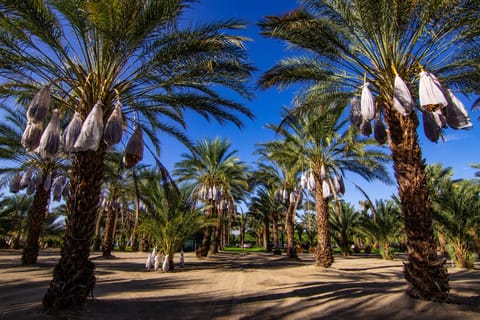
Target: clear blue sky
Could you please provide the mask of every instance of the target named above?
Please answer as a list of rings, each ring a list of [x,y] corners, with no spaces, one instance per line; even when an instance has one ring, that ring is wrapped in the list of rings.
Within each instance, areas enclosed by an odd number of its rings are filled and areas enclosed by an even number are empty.
[[[185,23],[192,24],[230,18],[240,19],[248,24],[247,29],[241,34],[253,39],[247,45],[249,55],[251,60],[259,70],[254,76],[252,86],[261,73],[270,68],[283,57],[292,53],[286,50],[286,46],[279,41],[263,37],[259,33],[259,29],[256,24],[263,16],[283,14],[299,6],[296,0],[200,0],[185,17]],[[256,159],[253,153],[256,143],[270,141],[273,137],[272,133],[264,127],[266,123],[278,123],[280,119],[280,110],[283,105],[289,106],[295,94],[295,90],[280,91],[274,88],[264,91],[257,91],[254,100],[244,102],[253,112],[256,117],[253,121],[245,119],[245,127],[241,130],[232,125],[221,127],[216,122],[208,123],[197,116],[188,118],[188,135],[195,140],[205,137],[227,137],[232,143],[232,147],[237,150],[241,160],[248,163],[253,163]],[[480,150],[479,146],[480,132],[478,127],[480,123],[477,119],[480,113],[470,113],[475,128],[468,131],[447,129],[446,133],[447,142],[432,143],[426,139],[420,127],[419,133],[421,146],[423,150],[423,155],[429,163],[441,162],[445,167],[450,166],[454,168],[456,178],[472,178],[475,171],[468,166],[472,163],[480,162]],[[348,180],[354,181],[367,191],[372,199],[389,198],[396,190],[396,186],[386,186],[378,182],[368,183],[354,174],[347,174],[346,192],[345,199],[356,205],[363,197]],[[166,136],[162,144],[162,151],[161,160],[169,169],[173,169],[173,164],[180,159],[180,154],[187,150]],[[461,97],[469,111],[472,102]]]

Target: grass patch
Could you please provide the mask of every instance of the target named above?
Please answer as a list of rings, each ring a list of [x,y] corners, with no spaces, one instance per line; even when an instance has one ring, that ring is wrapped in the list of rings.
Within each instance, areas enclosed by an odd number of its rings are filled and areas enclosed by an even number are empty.
[[[243,248],[238,247],[225,247],[224,246],[223,251],[232,252],[265,252],[264,248],[262,247]]]

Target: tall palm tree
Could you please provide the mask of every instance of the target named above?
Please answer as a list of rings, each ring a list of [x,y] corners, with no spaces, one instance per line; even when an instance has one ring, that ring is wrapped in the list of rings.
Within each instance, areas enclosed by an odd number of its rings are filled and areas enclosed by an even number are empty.
[[[476,50],[479,28],[469,28],[478,24],[478,4],[473,0],[452,1],[442,0],[435,1],[353,0],[302,0],[304,6],[284,16],[268,17],[259,23],[264,35],[286,41],[294,47],[308,50],[308,55],[285,59],[264,74],[260,82],[263,87],[282,86],[298,83],[307,84],[309,93],[324,101],[350,99],[368,79],[376,96],[377,116],[382,114],[388,126],[388,140],[392,154],[408,239],[409,262],[405,266],[405,276],[410,285],[408,291],[413,297],[444,301],[448,298],[448,274],[442,260],[437,258],[434,244],[430,202],[425,179],[424,165],[416,131],[419,123],[416,112],[398,112],[396,107],[404,108],[412,105],[400,96],[394,101],[394,85],[397,73],[402,78],[415,98],[418,75],[422,68],[436,75],[444,86],[469,92],[479,92]],[[439,106],[432,105],[422,110],[424,118],[428,120],[434,115],[428,111]],[[316,105],[308,104],[302,112],[315,112]],[[440,129],[434,124],[435,133],[439,134]]]
[[[34,183],[33,189],[29,190],[32,186],[27,186],[27,194],[33,193],[33,204],[29,207],[26,239],[22,254],[22,264],[27,265],[31,265],[37,262],[39,251],[39,239],[42,232],[50,201],[51,194],[51,180],[61,173],[65,172],[65,168],[62,164],[62,159],[58,157],[51,159],[43,159],[36,154],[27,152],[20,142],[22,135],[21,128],[24,127],[27,121],[26,116],[22,113],[17,112],[3,104],[0,108],[6,115],[3,122],[0,125],[0,158],[11,164],[0,169],[0,176],[11,176],[23,172],[25,174],[31,174],[29,183]],[[46,179],[50,179],[50,181],[46,183]]]
[[[106,144],[98,140],[102,135],[101,129],[107,122],[118,100],[127,130],[134,128],[137,142],[141,140],[140,127],[159,152],[158,132],[167,132],[186,144],[184,111],[191,110],[208,119],[243,125],[240,116],[252,117],[250,111],[239,103],[223,98],[217,88],[226,87],[245,97],[249,96],[245,83],[253,68],[247,62],[243,45],[245,38],[230,34],[231,30],[243,28],[243,24],[233,20],[216,22],[189,28],[179,28],[177,22],[191,1],[185,0],[95,1],[79,0],[9,1],[0,4],[1,34],[9,35],[0,39],[2,54],[0,96],[16,98],[19,105],[25,105],[41,87],[50,88],[52,107],[58,109],[61,117],[68,117],[77,112],[82,120],[92,113],[94,122],[91,146],[78,145],[78,151],[73,156],[70,182],[72,191],[67,203],[68,214],[62,255],[54,271],[53,279],[43,301],[45,309],[58,309],[83,304],[95,284],[94,265],[89,259],[89,249],[99,203],[100,189],[102,182]],[[125,160],[141,159],[142,150],[131,150]]]
[[[314,191],[315,205],[317,216],[317,241],[316,264],[327,268],[334,262],[330,240],[328,204],[333,195],[337,196],[341,188],[336,192],[334,179],[338,179],[349,171],[358,174],[368,181],[375,179],[389,183],[389,178],[384,165],[389,159],[382,149],[374,146],[374,141],[359,137],[355,128],[347,128],[347,120],[342,117],[343,108],[337,107],[326,107],[318,113],[305,114],[298,116],[286,116],[281,126],[271,126],[282,138],[277,142],[292,149],[288,152],[283,152],[282,156],[291,157],[290,162],[303,164],[305,170],[309,170],[314,182],[311,187]],[[331,195],[328,190],[332,191]]]
[[[259,173],[259,177],[266,179],[265,183],[269,182],[271,186],[275,186],[278,197],[277,200],[285,207],[285,229],[287,237],[287,243],[285,249],[288,257],[297,258],[297,253],[294,241],[295,220],[297,209],[302,199],[301,189],[298,187],[300,180],[300,175],[303,165],[301,161],[296,161],[296,154],[297,150],[288,146],[284,141],[273,141],[258,145],[256,152],[261,155],[260,161],[270,161],[274,166],[267,167],[260,165],[259,167],[263,172]]]
[[[224,212],[223,205],[227,203],[229,208],[235,207],[235,203],[243,193],[249,189],[248,181],[249,177],[248,170],[248,166],[236,156],[237,150],[231,150],[231,143],[226,139],[214,138],[216,139],[203,139],[198,141],[193,149],[193,153],[189,154],[182,154],[183,159],[175,164],[175,169],[173,174],[178,177],[179,182],[187,182],[197,185],[194,191],[197,199],[204,203],[206,218],[217,218],[216,227],[210,226],[205,227],[204,237],[202,243],[197,252],[199,256],[204,257],[208,255],[208,250],[212,253],[217,252],[222,228]]]

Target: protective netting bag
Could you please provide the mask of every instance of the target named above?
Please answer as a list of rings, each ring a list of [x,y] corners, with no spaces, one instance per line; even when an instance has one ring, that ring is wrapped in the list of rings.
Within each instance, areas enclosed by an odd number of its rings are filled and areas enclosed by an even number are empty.
[[[441,127],[439,126],[432,113],[428,111],[423,111],[422,114],[424,132],[428,139],[433,142],[437,142],[441,134]]]
[[[360,130],[362,134],[362,135],[367,136],[367,137],[371,135],[372,131],[372,127],[370,121],[363,120],[361,126],[360,125]]]
[[[46,117],[48,111],[48,107],[50,102],[50,93],[51,95],[50,85],[41,88],[35,95],[31,101],[28,107],[27,112],[27,120],[30,122],[34,122],[36,123],[43,122]]]
[[[112,113],[108,119],[104,129],[103,138],[107,145],[112,145],[116,144],[121,141],[122,135],[122,121],[121,102],[118,100]]]
[[[19,185],[20,190],[21,190],[25,189],[28,185],[31,179],[32,179],[32,175],[33,173],[31,169],[28,169],[22,176]]]
[[[335,186],[335,191],[339,194],[344,194],[345,192],[345,188],[342,176],[337,174],[336,173],[333,180],[334,188]]]
[[[467,129],[473,126],[467,111],[465,107],[461,101],[456,97],[450,89],[447,89],[448,94],[447,98],[448,102],[446,109],[446,120],[449,126],[455,129]]]
[[[59,148],[60,142],[60,134],[59,113],[57,109],[52,111],[52,116],[46,128],[41,137],[39,145],[38,150],[37,150],[41,157],[45,159],[48,158],[54,158]]]
[[[323,180],[322,183],[323,198],[325,199],[329,198],[332,194],[331,191],[330,186],[327,180]]]
[[[350,120],[351,124],[352,124],[358,128],[360,128],[360,126],[362,122],[362,117],[360,103],[356,97],[352,98],[350,104],[351,104],[350,113]]]
[[[20,185],[21,177],[19,173],[17,173],[11,178],[9,186],[9,190],[11,193],[15,193],[19,192],[20,188]]]
[[[63,133],[62,142],[63,140],[63,148],[64,152],[68,153],[72,151],[74,147],[76,141],[81,131],[83,120],[82,122],[81,116],[79,112],[75,112],[70,122],[66,128]]]
[[[46,176],[43,184],[43,187],[45,191],[49,191],[51,186],[52,180],[52,175],[49,171]]]
[[[33,151],[39,146],[41,137],[42,135],[43,125],[41,122],[37,123],[33,122],[28,122],[27,126],[22,135],[21,142],[22,146],[29,152]]]
[[[408,88],[403,79],[402,80],[398,74],[395,76],[394,85],[393,100],[394,104],[393,105],[396,110],[400,113],[405,116],[411,113],[414,105],[414,101]]]
[[[62,196],[62,191],[65,180],[64,179],[62,176],[59,176],[54,179],[52,186],[52,190],[53,200],[56,201],[60,201]]]
[[[140,161],[143,159],[143,153],[144,145],[143,136],[143,132],[140,125],[137,124],[134,132],[128,141],[123,159],[124,164],[127,169],[132,168]]]
[[[387,133],[386,128],[382,120],[378,117],[376,117],[376,119],[374,121],[374,137],[376,141],[380,144],[382,144],[386,143],[387,139]]]
[[[375,115],[375,100],[369,88],[369,82],[365,82],[362,89],[361,98],[361,103],[360,105],[362,118],[364,121],[368,121],[373,119]]]
[[[102,111],[103,103],[99,100],[94,106],[85,120],[82,127],[81,131],[74,145],[74,151],[84,151],[88,150],[97,151],[103,134],[103,109]]]
[[[447,106],[448,102],[446,98],[444,93],[444,89],[439,81],[433,74],[423,71],[418,75],[420,76],[419,87],[419,98],[421,106],[424,107],[430,105]]]

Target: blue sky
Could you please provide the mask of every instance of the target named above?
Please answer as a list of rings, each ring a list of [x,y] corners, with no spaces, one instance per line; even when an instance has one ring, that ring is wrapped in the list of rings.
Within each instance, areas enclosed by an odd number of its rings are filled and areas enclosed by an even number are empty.
[[[296,0],[200,0],[185,17],[185,24],[192,24],[231,18],[239,19],[247,23],[247,29],[240,33],[252,39],[247,45],[248,53],[251,60],[259,70],[254,75],[253,84],[261,74],[291,52],[287,51],[284,43],[261,36],[256,24],[263,16],[283,14],[299,6]],[[256,91],[254,100],[244,102],[253,112],[256,117],[253,121],[246,119],[244,129],[237,129],[234,125],[221,126],[214,122],[208,123],[196,115],[188,118],[188,135],[195,140],[205,137],[226,137],[231,141],[233,149],[236,149],[241,160],[248,163],[253,163],[256,159],[253,153],[256,143],[270,141],[273,137],[272,133],[264,127],[266,123],[278,123],[280,119],[280,110],[282,106],[290,106],[296,90],[279,91],[276,87],[265,91]],[[475,127],[467,132],[463,130],[457,131],[450,129],[446,130],[446,142],[432,143],[425,137],[421,127],[419,131],[420,143],[427,163],[441,162],[445,167],[449,166],[454,168],[455,178],[472,178],[475,171],[468,166],[472,163],[480,161],[480,150],[477,145],[480,135],[478,127],[479,123],[477,119],[480,114],[470,114]],[[396,190],[396,185],[386,186],[378,182],[368,183],[354,174],[346,174],[346,191],[345,199],[355,205],[364,198],[349,181],[355,182],[367,191],[372,199],[389,198]],[[173,164],[180,159],[180,153],[187,152],[185,148],[166,136],[162,143],[162,151],[161,160],[169,169],[173,168]],[[469,111],[472,102],[461,97]]]

